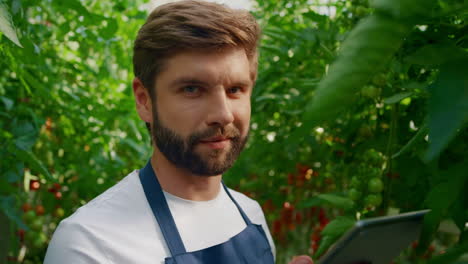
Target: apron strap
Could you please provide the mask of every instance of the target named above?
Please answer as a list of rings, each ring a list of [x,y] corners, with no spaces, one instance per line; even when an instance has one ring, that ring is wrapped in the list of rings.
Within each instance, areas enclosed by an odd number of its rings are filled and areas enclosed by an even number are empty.
[[[222,181],[222,184],[226,192],[230,198],[234,203],[238,209],[243,218],[246,223],[247,227],[248,226],[252,224],[250,220],[243,210],[239,205],[235,199],[233,197],[224,183],[223,179]]]
[[[172,256],[174,256],[186,253],[186,250],[175,223],[164,195],[162,189],[156,176],[150,161],[148,161],[147,165],[138,173],[147,199],[154,215],[159,225],[165,240]],[[247,226],[252,224],[248,217],[233,197],[224,183],[224,181],[222,181],[223,188],[238,209]]]
[[[169,249],[172,256],[175,256],[180,254],[187,253],[179,233],[160,185],[155,174],[150,161],[148,161],[147,165],[140,171],[139,176],[146,196],[154,215],[156,218]]]

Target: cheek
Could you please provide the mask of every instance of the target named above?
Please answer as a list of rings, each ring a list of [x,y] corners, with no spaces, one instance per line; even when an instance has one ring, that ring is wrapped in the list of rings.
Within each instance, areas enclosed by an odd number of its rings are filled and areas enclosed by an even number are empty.
[[[251,111],[250,101],[243,103],[238,106],[237,115],[238,123],[237,125],[241,132],[244,136],[246,135],[249,128],[250,123]]]
[[[159,117],[162,123],[182,136],[185,137],[189,135],[194,131],[200,123],[202,123],[201,117],[203,117],[202,108],[201,110],[200,104],[183,102],[184,101],[176,98],[172,98],[168,96],[163,99],[157,102],[158,117]]]

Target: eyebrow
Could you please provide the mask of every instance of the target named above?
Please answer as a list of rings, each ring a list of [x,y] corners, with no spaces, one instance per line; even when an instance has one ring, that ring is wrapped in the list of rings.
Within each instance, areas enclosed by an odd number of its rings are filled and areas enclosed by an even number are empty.
[[[182,77],[172,81],[169,86],[170,87],[176,87],[189,84],[194,85],[194,84],[197,85],[206,86],[209,84],[206,82],[193,77]]]
[[[175,80],[170,83],[169,87],[176,87],[190,84],[191,85],[210,86],[208,82],[198,79],[195,77],[182,77]],[[252,81],[241,80],[232,83],[232,86],[238,86],[245,87],[252,86]]]

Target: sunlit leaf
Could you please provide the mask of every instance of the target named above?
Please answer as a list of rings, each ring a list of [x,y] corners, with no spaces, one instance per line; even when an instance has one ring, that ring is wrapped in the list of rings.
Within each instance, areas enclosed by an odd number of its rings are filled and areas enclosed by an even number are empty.
[[[393,104],[399,102],[403,99],[408,97],[412,95],[412,92],[402,92],[404,93],[399,93],[392,96],[384,99],[383,102],[386,104]]]
[[[405,35],[408,31],[408,27],[398,21],[383,17],[377,16],[370,16],[357,25],[349,35],[343,44],[339,57],[330,67],[328,71],[328,75],[321,81],[316,91],[312,102],[306,106],[306,112],[304,119],[311,122],[315,122],[324,120],[335,117],[340,110],[350,105],[356,101],[355,93],[377,72],[389,61],[391,57],[401,44]]]
[[[1,32],[19,47],[23,47],[22,46],[18,38],[15,27],[14,28],[13,22],[9,13],[6,5],[2,2],[0,2],[0,32]]]

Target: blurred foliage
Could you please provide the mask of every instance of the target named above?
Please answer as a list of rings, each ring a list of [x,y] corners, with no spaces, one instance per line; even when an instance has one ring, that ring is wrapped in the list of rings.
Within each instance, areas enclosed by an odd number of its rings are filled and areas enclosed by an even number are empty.
[[[9,13],[22,49],[9,40],[8,34],[0,35],[0,80],[1,122],[0,141],[2,146],[0,187],[1,210],[13,221],[10,234],[15,235],[19,226],[23,229],[21,239],[11,239],[9,256],[17,256],[22,246],[27,248],[25,259],[42,264],[47,242],[61,217],[67,215],[111,186],[135,168],[141,167],[150,155],[147,135],[135,112],[131,89],[132,72],[131,63],[133,40],[147,15],[146,11],[137,9],[143,2],[135,1],[86,1],[70,0],[32,1],[19,0],[2,3],[2,9]],[[21,217],[21,205],[36,210],[36,217]],[[44,223],[34,229],[30,226],[33,221]]]
[[[307,253],[317,258],[358,219],[430,208],[420,240],[398,258],[395,263],[455,263],[468,248],[468,200],[466,194],[468,187],[468,130],[467,30],[466,19],[468,7],[463,0],[414,0],[284,1],[258,0],[254,13],[263,27],[258,81],[252,99],[251,139],[238,162],[224,177],[228,185],[245,193],[261,203],[276,242],[278,263],[286,263],[292,256]],[[50,0],[46,1],[10,0],[0,2],[0,140],[2,150],[0,160],[0,226],[8,229],[8,240],[0,240],[0,259],[11,262],[42,263],[47,243],[59,221],[111,186],[134,169],[141,167],[150,156],[149,139],[144,126],[133,110],[131,57],[133,41],[147,14],[142,8],[143,1]]]

